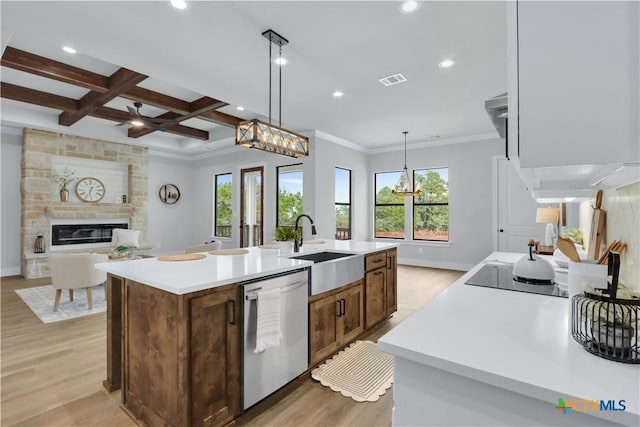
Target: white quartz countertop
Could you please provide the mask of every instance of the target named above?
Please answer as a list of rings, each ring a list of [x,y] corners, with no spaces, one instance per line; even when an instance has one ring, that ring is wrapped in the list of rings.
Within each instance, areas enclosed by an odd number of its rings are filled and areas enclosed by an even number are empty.
[[[626,400],[626,412],[615,413],[621,422],[637,426],[640,414],[640,366],[606,360],[589,353],[571,337],[569,324],[570,304],[568,299],[556,297],[474,286],[463,284],[488,261],[515,262],[524,254],[516,254],[495,252],[378,341],[379,348],[396,356],[532,397],[555,405],[561,396],[566,401],[578,399],[601,400]],[[607,413],[589,412],[590,415],[604,417]]]
[[[265,249],[250,246],[248,254],[230,255],[213,255],[205,252],[206,258],[200,260],[176,262],[160,261],[156,258],[149,258],[96,264],[96,268],[118,276],[129,279],[176,294],[183,294],[294,270],[311,266],[311,261],[298,260],[287,258],[296,254],[282,255],[278,249]],[[326,250],[359,254],[370,253],[391,248],[398,245],[391,243],[356,241],[340,241],[323,239],[321,243],[303,244],[299,254]]]

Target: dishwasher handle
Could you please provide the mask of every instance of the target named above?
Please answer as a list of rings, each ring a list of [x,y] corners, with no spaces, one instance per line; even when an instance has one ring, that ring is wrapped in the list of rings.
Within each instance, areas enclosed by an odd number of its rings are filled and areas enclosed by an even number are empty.
[[[306,285],[308,285],[308,280],[304,279],[306,280],[301,280],[296,282],[293,284],[281,289],[281,293],[283,293],[288,292]],[[257,300],[258,296],[258,292],[255,292],[262,289],[263,288],[261,288],[256,288],[251,291],[245,295],[245,300],[249,301],[253,300]]]

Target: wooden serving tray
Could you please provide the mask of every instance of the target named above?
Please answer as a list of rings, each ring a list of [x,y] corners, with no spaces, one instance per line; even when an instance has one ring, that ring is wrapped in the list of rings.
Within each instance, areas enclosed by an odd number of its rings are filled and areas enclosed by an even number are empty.
[[[157,261],[170,261],[174,262],[181,261],[187,261],[205,259],[207,255],[194,253],[195,254],[183,254],[167,255],[159,256]]]
[[[279,249],[280,247],[280,245],[278,244],[266,244],[262,245],[257,246],[262,249]]]
[[[219,250],[209,251],[210,254],[217,255],[233,255],[248,254],[250,250],[244,249],[221,249],[223,250]]]

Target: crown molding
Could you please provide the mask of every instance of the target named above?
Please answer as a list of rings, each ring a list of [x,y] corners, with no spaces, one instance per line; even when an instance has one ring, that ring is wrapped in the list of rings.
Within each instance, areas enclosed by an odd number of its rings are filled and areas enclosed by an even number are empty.
[[[353,150],[365,153],[369,153],[372,151],[358,144],[351,142],[318,130],[313,130],[315,131],[310,132],[315,138],[319,138],[328,141],[345,147]]]
[[[411,150],[424,148],[428,148],[445,145],[449,145],[462,143],[475,142],[499,139],[497,132],[492,133],[471,135],[467,136],[450,138],[441,138],[420,142],[412,143],[407,145],[407,150]],[[400,145],[389,146],[372,149],[367,152],[370,154],[375,154],[398,151],[404,151],[404,146]]]

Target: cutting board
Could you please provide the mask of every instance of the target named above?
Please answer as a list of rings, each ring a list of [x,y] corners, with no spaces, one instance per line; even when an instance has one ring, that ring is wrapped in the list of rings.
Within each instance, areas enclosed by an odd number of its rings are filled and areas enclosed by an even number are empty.
[[[591,224],[587,255],[588,259],[598,260],[600,256],[600,247],[605,229],[606,219],[606,211],[601,208],[603,195],[603,191],[599,190],[596,197],[596,203]]]

